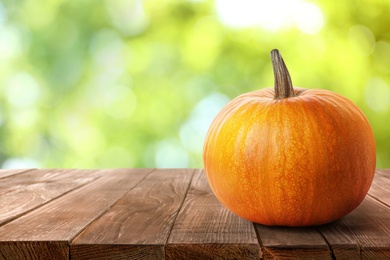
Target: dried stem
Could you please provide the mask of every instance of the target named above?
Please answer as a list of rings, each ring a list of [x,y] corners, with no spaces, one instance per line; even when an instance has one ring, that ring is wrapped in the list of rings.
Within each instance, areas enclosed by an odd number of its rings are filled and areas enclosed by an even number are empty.
[[[271,58],[273,66],[274,76],[275,81],[274,85],[275,95],[275,99],[281,99],[291,97],[295,96],[294,95],[294,90],[293,88],[291,79],[287,68],[282,57],[277,49],[275,49],[271,51]]]

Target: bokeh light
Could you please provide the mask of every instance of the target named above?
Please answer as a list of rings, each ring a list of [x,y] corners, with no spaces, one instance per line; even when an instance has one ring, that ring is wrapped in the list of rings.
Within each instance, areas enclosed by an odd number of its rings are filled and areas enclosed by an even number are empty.
[[[294,86],[329,89],[349,98],[363,110],[372,125],[377,143],[378,167],[390,167],[390,126],[386,119],[390,117],[390,36],[388,32],[390,1],[360,1],[290,0],[260,1],[207,0],[163,1],[139,0],[74,1],[3,0],[0,5],[0,163],[3,168],[51,167],[64,168],[172,167],[203,167],[202,158],[203,143],[208,127],[217,113],[227,102],[240,94],[273,85],[273,76],[269,52],[276,47],[281,51],[289,68]]]
[[[215,2],[217,13],[223,24],[235,28],[242,28],[256,26],[272,31],[276,31],[293,26],[295,26],[304,33],[315,34],[323,27],[324,19],[322,12],[316,4],[300,0],[280,0],[268,1],[246,0],[242,1],[226,0],[217,0]]]

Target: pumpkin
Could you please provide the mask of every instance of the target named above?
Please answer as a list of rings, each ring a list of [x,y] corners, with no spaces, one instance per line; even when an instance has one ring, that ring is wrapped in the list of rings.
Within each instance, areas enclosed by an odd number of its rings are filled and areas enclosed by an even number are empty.
[[[275,79],[274,88],[266,88],[240,95],[228,103],[213,120],[206,136],[203,153],[205,172],[212,191],[224,206],[242,218],[265,225],[292,226],[307,226],[324,224],[341,218],[357,207],[365,197],[373,180],[376,163],[376,147],[373,132],[367,119],[363,113],[353,102],[342,96],[328,90],[293,88],[288,70],[278,50],[272,50],[271,55]]]

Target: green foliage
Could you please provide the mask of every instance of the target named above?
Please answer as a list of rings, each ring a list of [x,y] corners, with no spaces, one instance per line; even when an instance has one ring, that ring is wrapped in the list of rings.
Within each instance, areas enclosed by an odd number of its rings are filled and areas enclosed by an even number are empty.
[[[263,1],[246,0],[229,15],[239,23],[259,12],[257,25],[249,24],[235,27],[223,18],[223,8],[233,1],[194,1],[109,0],[105,1],[23,0],[5,0],[0,3],[0,163],[5,167],[75,167],[79,168],[124,167],[202,167],[201,157],[204,135],[212,119],[225,103],[239,94],[260,88],[273,86],[273,77],[269,51],[278,47],[286,61],[295,86],[330,89],[351,99],[364,111],[374,130],[377,142],[378,167],[390,167],[390,125],[385,121],[390,115],[390,35],[388,31],[390,2],[377,0],[343,1],[264,1],[288,7],[280,10],[281,16],[268,17],[266,12],[275,12],[276,8],[247,8],[254,3]],[[314,17],[299,16],[299,8],[310,8]]]

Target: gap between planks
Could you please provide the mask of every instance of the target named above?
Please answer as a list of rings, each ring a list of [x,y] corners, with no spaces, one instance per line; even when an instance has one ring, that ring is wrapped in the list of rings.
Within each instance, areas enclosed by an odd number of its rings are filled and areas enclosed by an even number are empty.
[[[361,257],[362,251],[366,256],[371,255],[378,256],[377,252],[371,252],[371,248],[365,249],[364,246],[359,248],[360,240],[369,238],[364,238],[365,234],[356,233],[352,233],[353,237],[349,238],[352,235],[348,233],[349,225],[345,224],[348,223],[356,217],[356,213],[352,213],[351,216],[347,216],[341,220],[318,228],[317,231],[323,238],[328,246],[329,250],[334,254],[329,256],[332,258],[341,254],[339,250],[343,250],[341,256],[357,257]],[[104,212],[94,220],[85,226],[78,234],[78,235],[91,226],[94,222],[98,220],[109,211],[113,208],[113,207],[124,195],[119,198]],[[257,223],[252,225],[256,233],[257,240],[261,249],[264,250],[268,246],[267,243],[263,244],[261,239],[265,233],[259,232],[256,227]],[[195,184],[194,181],[195,175],[194,173],[188,186],[183,200],[179,207],[178,211],[181,211],[190,190]],[[375,205],[381,203],[381,208],[389,208],[389,206],[380,201],[377,201],[373,195],[369,195],[368,198],[369,203],[376,201]],[[334,239],[334,235],[339,232],[344,237],[348,237],[348,239],[340,242]],[[390,171],[382,171],[377,176],[384,176],[384,178],[388,178]],[[167,242],[172,235],[173,225],[172,225],[168,235],[167,241],[164,242],[167,246]],[[376,177],[379,184],[383,184],[380,177]],[[177,214],[173,222],[175,224],[179,216]],[[136,187],[142,180],[128,191],[128,192]],[[278,229],[270,228],[274,232],[278,232]],[[335,246],[336,246],[335,253],[333,250]],[[368,214],[366,218],[371,218]],[[292,228],[290,232],[294,232]],[[365,210],[358,210],[361,212]],[[201,169],[199,171],[203,173]],[[283,230],[279,230],[280,231],[284,232]]]
[[[165,259],[193,259],[196,254],[196,259],[259,259],[260,255],[260,249],[255,231],[252,223],[237,216],[223,206],[213,194],[209,185],[204,171],[201,170],[195,173],[186,197],[175,221],[165,248]]]
[[[173,229],[174,223],[176,223],[177,218],[180,212],[187,197],[189,191],[191,187],[194,177],[198,172],[202,172],[202,174],[204,170],[200,169],[195,169],[193,172],[190,180],[184,195],[184,199],[182,200],[178,209],[177,212],[176,216],[174,218],[173,223],[170,229],[167,237],[164,244],[165,245],[167,245]],[[164,245],[164,256],[166,255],[166,248]]]
[[[171,231],[173,224],[186,196],[189,187],[195,171],[195,169],[165,169],[152,172],[136,186],[119,199],[113,206],[87,227],[72,241],[70,252],[72,259],[118,259],[125,257],[132,259],[163,259],[165,254],[164,248]]]
[[[130,187],[135,185],[143,176],[151,171],[150,169],[114,169],[109,171],[100,178],[82,187],[36,209],[7,224],[0,227],[0,256],[12,256],[15,252],[24,255],[28,258],[27,255],[36,255],[37,251],[42,250],[50,249],[49,245],[58,242],[65,243],[69,246],[69,242],[73,238],[99,215],[103,211],[114,203],[126,193]],[[41,241],[41,246],[35,246],[37,241]],[[63,251],[60,246],[59,253]],[[40,252],[44,254],[48,252]]]
[[[25,173],[26,172],[31,171],[36,169],[0,169],[0,179],[6,178],[12,176]]]
[[[376,238],[369,232],[379,226],[387,226],[389,211],[388,204],[384,203],[382,198],[389,198],[388,191],[385,185],[389,183],[390,170],[380,170],[375,176],[370,192],[374,192],[377,196],[369,194],[358,208],[340,220],[323,226],[307,228],[296,228],[270,227],[254,224],[259,243],[263,253],[262,257],[265,259],[275,258],[286,259],[300,259],[303,257],[310,257],[314,259],[346,259],[352,259],[370,256],[374,259],[385,256],[389,258],[389,243],[377,243],[378,250],[367,242]],[[382,204],[381,208],[387,215],[370,214],[364,215],[364,212],[370,208],[379,210],[373,200],[376,196],[376,202]],[[360,218],[364,219],[366,223],[362,228],[354,227],[361,232],[353,233],[348,231],[349,225],[354,229],[353,223]],[[381,228],[375,233],[385,241],[387,237],[390,237],[390,232]],[[317,250],[313,250],[313,241],[317,241],[318,246],[322,247],[322,252]],[[367,225],[373,221],[377,224],[367,228]],[[338,234],[341,239],[337,241],[335,234]]]
[[[144,180],[151,174],[156,171],[156,168],[152,168],[154,169],[150,169],[150,171],[140,180],[133,186],[130,188],[128,192],[124,194],[113,203],[104,211],[99,215],[91,222],[87,225],[74,236],[69,243],[69,251],[70,249],[70,244],[81,234],[86,230],[94,223],[99,220],[99,219],[113,208],[120,199],[121,199],[128,193],[134,189]]]
[[[25,174],[10,175],[8,179],[2,180],[2,186],[8,186],[3,193],[0,193],[0,202],[2,209],[0,213],[0,226],[4,225],[57,199],[95,180],[106,171],[100,170],[95,171],[93,176],[90,171],[70,169],[69,170],[61,169],[45,169],[43,170],[30,170],[21,172]]]

